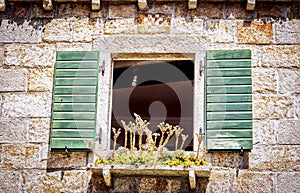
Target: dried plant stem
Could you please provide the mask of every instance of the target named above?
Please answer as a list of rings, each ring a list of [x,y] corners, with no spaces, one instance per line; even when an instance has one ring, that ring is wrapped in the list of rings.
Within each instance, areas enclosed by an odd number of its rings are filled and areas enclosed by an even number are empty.
[[[201,143],[204,137],[204,135],[200,135],[202,134],[198,135],[200,134],[196,134],[198,141],[198,146],[196,158],[199,158],[200,150]]]
[[[183,146],[185,142],[188,137],[188,135],[185,135],[181,134],[182,138],[182,142],[179,150],[182,150]]]
[[[175,126],[175,135],[176,139],[175,144],[175,151],[179,150],[178,149],[178,142],[179,138],[178,140],[180,134],[182,133],[183,129],[182,130],[179,126]]]
[[[116,150],[116,145],[117,139],[119,136],[121,132],[121,131],[120,127],[117,131],[115,128],[112,128],[112,130],[114,134],[113,139],[114,137],[114,143],[113,148],[112,157],[114,157],[114,154]]]

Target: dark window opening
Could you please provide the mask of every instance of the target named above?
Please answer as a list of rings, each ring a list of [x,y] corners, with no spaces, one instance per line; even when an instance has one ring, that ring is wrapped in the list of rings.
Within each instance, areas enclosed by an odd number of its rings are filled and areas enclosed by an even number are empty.
[[[185,130],[181,133],[189,136],[184,146],[184,150],[193,151],[193,95],[194,73],[194,65],[193,61],[187,60],[180,60],[178,61],[115,61],[113,75],[113,90],[111,126],[115,128],[121,128],[121,134],[118,138],[117,144],[124,147],[124,131],[122,127],[121,120],[127,123],[134,120],[134,113],[136,113],[146,120],[150,122],[149,129],[154,133],[161,133],[157,125],[162,122],[168,123],[174,126],[178,125]],[[173,136],[166,146],[170,150],[174,150],[175,144],[175,136]],[[145,143],[146,136],[143,136],[143,143]],[[111,131],[111,141],[113,140],[113,134]],[[111,142],[111,148],[114,143]]]

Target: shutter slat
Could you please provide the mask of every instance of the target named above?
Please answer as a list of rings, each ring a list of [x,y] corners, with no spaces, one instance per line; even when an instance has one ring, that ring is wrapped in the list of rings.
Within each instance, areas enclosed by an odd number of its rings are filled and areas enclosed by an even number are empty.
[[[96,60],[98,61],[99,56],[99,52],[95,51],[88,51],[90,52],[82,51],[71,51],[69,52],[57,52],[57,58],[56,56],[57,61],[74,61],[91,60]]]
[[[222,50],[216,51],[212,51],[207,51],[206,74],[206,114],[205,118],[206,140],[206,147],[209,151],[220,150],[225,151],[238,150],[242,147],[246,150],[252,149],[252,91],[251,58],[251,50]]]
[[[96,69],[98,68],[98,64],[97,60],[93,61],[57,61],[56,64],[56,69],[81,69],[79,68],[86,69]]]
[[[98,78],[99,52],[57,52],[57,61],[55,67],[52,112],[51,137],[50,144],[52,149],[63,149],[66,147],[69,149],[76,149],[80,150],[89,148],[89,143],[95,141],[95,136],[97,101]]]
[[[247,76],[251,76],[251,69],[207,69],[207,77],[236,77]]]

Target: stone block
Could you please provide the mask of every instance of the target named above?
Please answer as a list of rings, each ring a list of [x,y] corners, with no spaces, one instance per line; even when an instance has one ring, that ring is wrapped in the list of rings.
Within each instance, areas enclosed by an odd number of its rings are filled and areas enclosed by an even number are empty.
[[[91,42],[93,38],[94,35],[99,35],[101,32],[101,28],[102,24],[100,20],[89,21],[88,19],[83,19],[81,20],[74,20],[73,25],[74,30],[73,35],[73,41],[78,42]]]
[[[235,21],[225,20],[221,20],[217,21],[210,21],[207,23],[208,29],[208,34],[211,39],[212,42],[221,43],[230,43],[234,42],[235,30],[236,23]]]
[[[92,49],[92,43],[58,43],[56,44],[57,50],[58,51],[91,51]]]
[[[273,192],[274,188],[274,178],[275,178],[273,173],[267,172],[261,173],[263,172],[253,172],[245,170],[241,170],[240,169],[239,174],[236,178],[232,191],[232,192],[237,193],[253,192],[268,193]]]
[[[1,162],[0,164],[1,168],[12,169],[22,169],[27,168],[25,169],[34,168],[41,168],[40,161],[41,161],[40,156],[41,150],[40,146],[36,145],[27,145],[21,144],[19,145],[2,145],[2,151]]]
[[[199,3],[197,7],[198,8],[194,10],[190,10],[190,16],[194,17],[198,17],[208,19],[223,19],[223,4],[221,3]]]
[[[168,183],[166,179],[164,178],[145,177],[144,177],[143,177],[139,179],[138,188],[139,192],[144,193],[152,192],[150,193],[152,193],[160,191],[165,189]]]
[[[53,79],[53,74],[54,72],[52,68],[47,68],[45,69],[34,69],[30,70],[29,76],[28,89],[28,90],[33,92],[36,91],[52,91]]]
[[[237,21],[237,39],[238,43],[255,44],[269,44],[273,42],[273,27],[271,22],[253,21],[250,23],[246,21]]]
[[[26,117],[24,118],[32,117],[34,118],[39,117],[43,117],[47,118],[50,117],[51,107],[51,94],[47,93],[37,93],[25,94],[22,93],[18,94],[5,94],[3,95],[2,116],[5,117],[14,117],[19,118]]]
[[[0,119],[0,143],[23,143],[28,141],[27,136],[28,135],[29,121],[24,119]]]
[[[55,45],[43,44],[7,44],[5,47],[5,54],[6,56],[4,61],[4,65],[10,66],[31,67],[53,67],[55,62]]]
[[[252,170],[262,171],[266,170],[277,171],[300,171],[300,162],[299,145],[269,145],[267,146],[254,146],[249,156],[249,169]]]
[[[276,78],[276,74],[274,69],[258,68],[253,68],[252,71],[252,82],[253,88],[252,88],[254,93],[276,93],[277,91],[277,86],[276,82],[277,82]]]
[[[223,170],[212,170],[209,179],[209,181],[206,192],[219,193],[228,193],[233,191],[231,191],[232,189],[235,172],[233,169],[225,169]]]
[[[87,192],[108,192],[110,191],[110,187],[106,186],[105,183],[104,178],[103,180],[103,175],[101,174],[92,174],[90,178],[90,182],[89,180],[88,185]]]
[[[194,35],[192,34],[204,35],[204,21],[201,19],[193,18],[195,19],[188,20],[184,18],[174,18],[173,21],[173,25],[171,29],[171,33],[174,34],[181,34]]]
[[[115,177],[114,179],[113,188],[114,192],[136,192],[137,190],[136,179],[133,177],[121,176],[123,177]]]
[[[43,36],[43,41],[48,42],[57,42],[61,41],[70,42],[72,37],[71,30],[71,20],[59,19],[53,19],[53,20],[45,25]]]
[[[0,11],[4,12],[6,7],[5,4],[5,0],[0,0]]]
[[[14,8],[13,17],[15,19],[28,19],[30,16],[30,11],[31,5],[27,3],[17,3],[19,4],[14,4],[13,7]]]
[[[107,34],[135,34],[137,31],[137,27],[135,24],[135,19],[133,18],[131,19],[123,19],[107,20],[104,25],[104,33]]]
[[[187,3],[183,3],[179,2],[180,3],[176,3],[175,6],[175,15],[174,17],[179,19],[182,18],[186,18],[188,12]]]
[[[0,69],[0,92],[19,91],[26,91],[27,89],[27,74],[28,74],[26,69]]]
[[[91,13],[91,18],[107,18],[108,16],[108,9],[109,11],[108,6],[109,6],[108,3],[102,1],[101,4],[101,9],[98,11],[93,10]]]
[[[300,120],[280,120],[278,125],[277,132],[277,143],[280,144],[296,144],[300,144],[300,134],[299,130],[300,126]]]
[[[300,44],[300,20],[293,19],[293,20],[282,22],[276,22],[275,25],[275,43],[278,44]]]
[[[295,100],[295,107],[296,109],[295,108],[297,118],[300,118],[300,95],[296,95]]]
[[[188,53],[199,52],[199,50],[206,50],[207,36],[201,36],[193,35],[195,36],[176,35],[172,35],[166,36],[158,35],[152,34],[154,35],[145,35],[141,36],[131,35],[106,36],[99,37],[94,41],[93,48],[95,50],[101,50],[107,52],[120,53],[124,52],[125,53]]]
[[[29,142],[40,143],[42,142],[47,143],[49,142],[50,124],[50,120],[48,119],[31,119],[30,122],[29,128],[28,132]]]
[[[226,4],[226,18],[229,19],[253,19],[254,17],[254,11],[248,11],[245,9],[245,5],[240,3],[236,3],[232,4],[232,3],[230,4]]]
[[[291,19],[295,19],[300,18],[300,10],[299,12],[300,8],[299,3],[295,2],[293,3],[291,3],[286,5],[287,13],[287,18],[291,20]]]
[[[109,7],[109,16],[108,14],[109,19],[114,19],[131,18],[135,18],[136,16],[137,8],[135,4],[121,5],[115,5],[111,4]]]
[[[35,19],[39,19],[54,18],[54,11],[45,11],[42,6],[39,5],[41,4],[33,4],[32,9],[32,15],[31,17]]]
[[[273,68],[294,68],[292,67],[300,68],[300,62],[299,64],[300,58],[300,46],[298,45],[292,46],[294,45],[287,45],[285,46],[266,46],[262,48],[262,54],[261,65],[262,67]]]
[[[263,144],[267,145],[276,144],[276,136],[277,122],[274,120],[254,120],[253,123],[253,144]]]
[[[279,85],[279,93],[284,94],[300,94],[300,69],[278,69],[278,73],[279,79],[278,83]]]
[[[173,8],[173,2],[157,2],[156,4],[155,2],[153,9],[155,13],[162,13],[169,14],[173,13],[174,6]]]
[[[59,4],[58,5],[58,10],[57,17],[60,18],[73,18],[71,17],[80,18],[89,18],[90,12],[90,3],[61,3]]]
[[[87,184],[88,177],[87,175],[87,171],[85,170],[73,170],[69,171],[65,171],[61,178],[62,180],[62,190],[59,192],[74,192],[72,193],[79,192],[77,193],[85,192]]]
[[[171,15],[169,14],[165,14],[159,13],[153,14],[149,13],[147,14],[142,13],[138,14],[137,22],[138,24],[138,33],[143,34],[168,34],[170,33],[171,19]]]
[[[4,65],[3,64],[4,58],[4,50],[3,45],[0,45],[0,66]]]
[[[271,2],[259,2],[257,3],[258,17],[260,19],[266,19],[273,18],[275,19],[284,18],[284,4],[275,4]]]
[[[40,43],[42,40],[42,24],[40,21],[36,21],[20,20],[19,21],[15,20],[14,21],[3,19],[0,23],[1,23],[0,28],[0,39],[2,43]]]
[[[20,192],[21,174],[21,172],[20,171],[10,170],[4,170],[0,169],[0,192],[5,193],[7,193]]]
[[[299,192],[300,188],[300,184],[299,182],[300,176],[300,172],[283,172],[277,174],[277,182],[275,185],[276,188],[275,188],[277,192],[284,193]]]
[[[47,167],[51,169],[52,168],[59,168],[68,167],[77,168],[84,167],[88,164],[86,162],[88,154],[87,152],[71,152],[70,151],[69,156],[64,152],[50,152],[48,160]]]
[[[275,119],[289,118],[294,117],[294,110],[293,97],[286,95],[268,95],[264,94],[258,95],[260,94],[256,94],[254,95],[253,96],[253,118],[256,119],[272,118]]]

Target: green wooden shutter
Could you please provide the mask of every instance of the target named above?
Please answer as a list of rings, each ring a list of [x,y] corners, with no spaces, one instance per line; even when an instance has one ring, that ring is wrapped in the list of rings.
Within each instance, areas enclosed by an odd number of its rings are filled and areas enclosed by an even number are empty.
[[[55,69],[53,94],[52,109],[51,140],[50,139],[51,149],[62,149],[66,147],[69,149],[88,149],[87,143],[95,140],[96,114],[97,110],[97,96],[98,78],[99,52],[92,52],[57,52]]]
[[[248,150],[252,149],[252,89],[251,66],[251,50],[212,50],[206,52],[206,67],[205,71],[206,81],[205,80],[206,92],[205,119],[206,139],[206,148],[210,151],[217,150],[228,151],[243,149]]]

